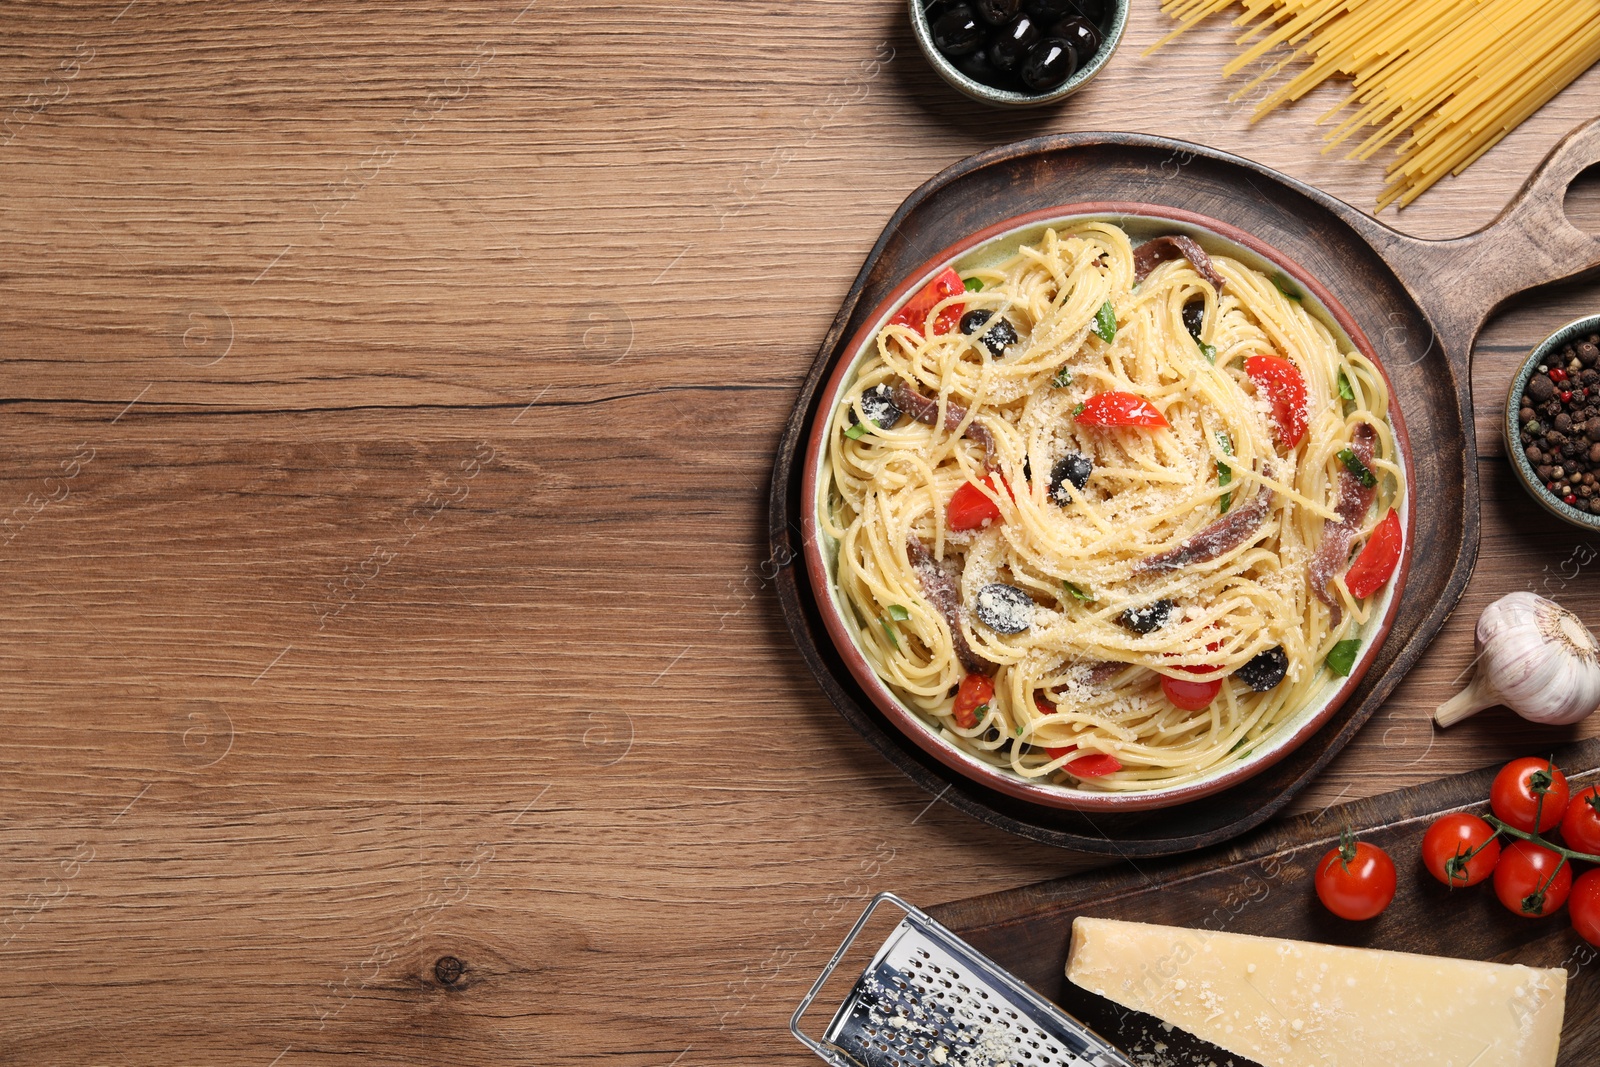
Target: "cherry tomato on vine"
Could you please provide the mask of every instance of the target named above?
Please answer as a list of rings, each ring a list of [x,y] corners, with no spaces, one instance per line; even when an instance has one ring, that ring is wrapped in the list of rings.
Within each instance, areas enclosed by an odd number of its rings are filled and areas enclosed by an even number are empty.
[[[1569,903],[1570,913],[1574,929],[1592,945],[1600,946],[1600,869],[1594,869],[1587,872],[1576,880],[1572,887]]]
[[[1572,886],[1572,867],[1557,853],[1524,840],[1516,840],[1504,849],[1494,875],[1494,884],[1497,896],[1503,905],[1513,913],[1532,918],[1548,915],[1559,909],[1566,901]]]
[[[1314,878],[1315,892],[1324,905],[1338,917],[1353,920],[1365,920],[1378,915],[1390,904],[1396,892],[1397,878],[1394,863],[1383,850],[1369,843],[1357,841],[1347,830],[1339,847],[1327,852],[1318,863]]]
[[[1567,847],[1586,854],[1600,856],[1600,786],[1589,786],[1572,796],[1561,822],[1561,834]]]
[[[1544,833],[1554,828],[1561,822],[1569,801],[1569,788],[1565,776],[1546,759],[1530,757],[1510,761],[1497,775],[1491,788],[1491,806],[1496,817],[1511,826],[1522,831]]]
[[[1480,817],[1466,813],[1454,813],[1441,817],[1432,824],[1422,839],[1421,853],[1424,864],[1430,873],[1442,883],[1452,887],[1464,887],[1478,884],[1491,877],[1501,856],[1501,847],[1495,830]]]

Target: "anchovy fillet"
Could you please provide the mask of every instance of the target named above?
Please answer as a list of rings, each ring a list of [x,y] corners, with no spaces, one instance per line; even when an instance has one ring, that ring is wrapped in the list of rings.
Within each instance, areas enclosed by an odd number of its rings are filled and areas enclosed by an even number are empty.
[[[955,582],[949,573],[941,567],[916,535],[912,533],[907,540],[908,557],[917,575],[925,596],[940,612],[948,624],[957,658],[970,673],[992,675],[997,667],[978,655],[968,644],[961,627],[961,607]]]
[[[1342,609],[1337,600],[1328,590],[1328,585],[1334,575],[1347,561],[1351,544],[1376,495],[1376,487],[1364,487],[1358,477],[1347,469],[1340,469],[1340,498],[1337,505],[1338,521],[1325,520],[1321,542],[1308,568],[1312,593],[1330,608],[1333,625],[1337,626],[1342,619]],[[1351,450],[1363,465],[1370,465],[1373,456],[1376,433],[1368,423],[1359,423],[1352,432]]]
[[[1263,487],[1249,503],[1214,521],[1172,549],[1143,558],[1135,564],[1132,571],[1134,575],[1175,570],[1216,559],[1249,541],[1268,515],[1275,494],[1269,488]],[[1264,470],[1265,476],[1270,477],[1270,470]]]
[[[1225,283],[1223,277],[1217,272],[1208,255],[1194,240],[1186,236],[1173,235],[1155,238],[1139,246],[1134,252],[1135,280],[1142,281],[1160,263],[1177,259],[1187,259],[1197,272],[1221,292]]]
[[[938,401],[919,392],[902,380],[896,382],[893,388],[893,398],[898,407],[916,421],[933,426],[938,418]],[[979,443],[984,449],[986,470],[994,470],[999,466],[994,437],[981,422],[974,421],[965,428],[964,436]],[[944,429],[953,432],[967,416],[968,409],[950,400],[946,405]]]

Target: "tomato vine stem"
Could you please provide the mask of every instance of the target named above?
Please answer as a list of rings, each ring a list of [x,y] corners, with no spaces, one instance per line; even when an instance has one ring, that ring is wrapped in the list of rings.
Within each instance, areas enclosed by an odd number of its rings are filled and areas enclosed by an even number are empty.
[[[1568,861],[1578,861],[1600,865],[1600,856],[1579,852],[1551,842],[1537,833],[1532,833],[1518,829],[1509,825],[1492,815],[1486,815],[1485,820],[1499,833],[1524,840],[1558,854]]]

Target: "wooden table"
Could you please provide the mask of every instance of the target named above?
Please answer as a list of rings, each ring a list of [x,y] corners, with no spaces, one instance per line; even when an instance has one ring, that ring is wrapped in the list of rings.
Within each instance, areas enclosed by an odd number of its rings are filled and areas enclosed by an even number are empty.
[[[0,959],[0,1063],[387,1063],[680,1065],[812,1062],[784,1031],[788,1013],[869,893],[889,887],[925,905],[1063,873],[1073,858],[1000,834],[929,800],[842,725],[798,660],[768,589],[763,527],[769,459],[800,378],[866,250],[900,199],[938,169],[987,146],[1052,130],[1125,129],[1191,137],[1268,162],[1360,205],[1373,202],[1382,166],[1320,155],[1310,105],[1250,127],[1219,79],[1231,32],[1219,23],[1150,58],[1163,19],[1142,0],[1116,60],[1091,88],[1058,110],[998,115],[949,92],[915,51],[901,3],[355,4],[24,3],[9,8],[0,53],[0,319],[4,638],[0,645]],[[1475,378],[1485,530],[1481,560],[1463,606],[1417,671],[1297,806],[1312,809],[1538,749],[1560,735],[1496,712],[1439,735],[1427,720],[1470,660],[1472,623],[1483,604],[1512,589],[1539,588],[1600,624],[1600,546],[1542,516],[1514,488],[1492,424],[1509,368],[1546,331],[1600,303],[1596,283],[1551,290],[1497,317],[1479,348]],[[1398,220],[1416,234],[1447,236],[1485,224],[1560,135],[1600,109],[1600,72],[1591,72],[1461,178],[1443,183]],[[1600,230],[1600,189],[1591,183],[1572,208]]]

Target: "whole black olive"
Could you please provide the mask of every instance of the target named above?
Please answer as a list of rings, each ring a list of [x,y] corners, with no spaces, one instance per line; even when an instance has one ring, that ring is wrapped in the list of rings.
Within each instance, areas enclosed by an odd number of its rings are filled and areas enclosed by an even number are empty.
[[[1087,457],[1077,453],[1069,453],[1053,465],[1048,490],[1051,500],[1060,506],[1068,506],[1073,499],[1064,486],[1069,483],[1080,492],[1084,490],[1094,468],[1092,461]]]
[[[964,0],[930,0],[924,6],[924,16],[930,25],[944,15],[957,8],[971,6]]]
[[[1176,606],[1170,599],[1163,598],[1143,607],[1127,609],[1119,616],[1119,620],[1123,625],[1140,634],[1149,634],[1163,627],[1170,621]]]
[[[982,84],[993,85],[1004,80],[1006,76],[995,68],[989,57],[986,49],[979,48],[965,56],[955,57],[952,62],[960,72]]]
[[[1289,663],[1283,646],[1276,646],[1257,655],[1236,671],[1234,676],[1258,692],[1264,692],[1273,688],[1283,681],[1286,675]]]
[[[974,6],[979,17],[991,25],[997,26],[1006,22],[1017,14],[1021,8],[1021,0],[974,0]]]
[[[1103,38],[1101,33],[1092,23],[1080,16],[1073,16],[1062,20],[1050,28],[1048,36],[1061,38],[1072,44],[1080,62],[1085,62],[1099,50]]]
[[[1031,627],[1035,604],[1026,592],[1016,587],[1000,583],[992,583],[982,587],[977,594],[975,602],[975,613],[981,622],[997,633],[1006,634],[1019,633]]]
[[[1044,92],[1058,87],[1070,78],[1078,68],[1078,58],[1071,44],[1059,38],[1046,38],[1033,45],[1021,65],[1019,73],[1022,80],[1029,88],[1037,92]]]
[[[1079,13],[1079,6],[1071,0],[1027,0],[1025,6],[1027,11],[1045,25]]]
[[[863,392],[860,399],[860,408],[869,420],[881,428],[888,429],[896,425],[901,418],[902,412],[894,400],[892,388],[886,384],[882,384]],[[852,407],[849,414],[849,420],[853,426],[858,420]]]
[[[945,14],[932,23],[931,29],[936,48],[947,57],[953,57],[966,55],[982,47],[986,36],[986,29],[968,6],[962,5]]]
[[[994,32],[988,51],[990,59],[998,69],[1008,72],[1016,70],[1040,36],[1039,26],[1025,13],[1016,16]]]
[[[959,321],[959,327],[962,333],[970,335],[989,320],[993,313],[985,309],[975,309],[964,314]]]
[[[1187,330],[1198,342],[1202,332],[1204,319],[1205,303],[1204,299],[1195,299],[1185,304],[1182,310],[1182,319]]]

